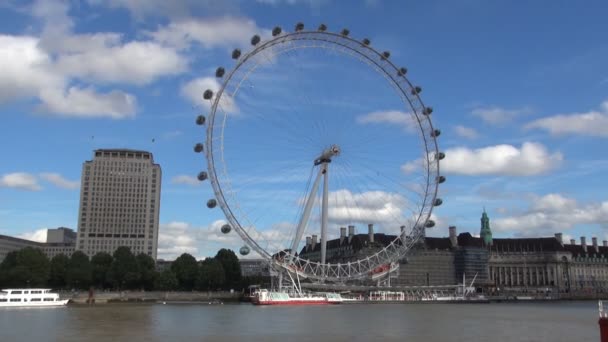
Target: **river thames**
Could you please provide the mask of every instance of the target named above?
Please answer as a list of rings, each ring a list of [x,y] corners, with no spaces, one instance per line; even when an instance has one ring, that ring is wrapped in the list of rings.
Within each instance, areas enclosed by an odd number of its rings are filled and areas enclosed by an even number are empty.
[[[60,308],[24,308],[18,309],[0,308],[0,341],[235,341],[374,341],[378,340],[409,341],[599,341],[597,301],[580,302],[508,303],[474,304],[363,304],[297,307],[258,307],[247,304],[232,304],[220,305],[176,304],[71,306]]]

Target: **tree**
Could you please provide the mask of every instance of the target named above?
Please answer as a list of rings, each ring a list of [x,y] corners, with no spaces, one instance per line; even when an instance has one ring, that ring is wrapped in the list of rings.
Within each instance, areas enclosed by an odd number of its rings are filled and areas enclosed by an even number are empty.
[[[238,258],[235,253],[231,250],[222,248],[218,252],[215,257],[221,264],[225,273],[225,283],[223,287],[226,289],[235,289],[240,287],[241,283],[241,271],[240,264]]]
[[[196,259],[191,255],[187,253],[184,253],[173,262],[171,266],[171,269],[175,274],[178,281],[178,285],[179,289],[189,291],[193,289],[197,280],[199,271],[198,265]]]
[[[154,259],[150,256],[144,253],[139,253],[136,258],[137,263],[139,272],[139,282],[141,287],[146,290],[149,291],[153,289],[157,273],[155,270],[155,264]]]
[[[155,285],[155,289],[162,291],[167,291],[174,290],[178,288],[178,281],[175,275],[172,271],[167,269],[159,274],[156,280]]]
[[[226,280],[225,273],[222,264],[217,259],[213,258],[207,258],[201,263],[199,272],[199,276],[197,280],[197,288],[201,290],[215,290],[224,287]]]
[[[139,281],[139,272],[136,258],[130,251],[129,247],[121,246],[116,249],[113,255],[113,261],[110,268],[109,274],[109,278],[116,289],[132,289],[137,288]]]
[[[70,260],[71,259],[64,254],[58,254],[51,259],[50,263],[50,267],[49,286],[56,288],[65,288],[67,284],[67,276]]]
[[[10,251],[6,256],[0,265],[0,288],[7,287],[11,287],[15,286],[13,283],[14,278],[12,272],[13,274],[14,269],[17,265],[17,251]]]
[[[16,287],[43,287],[47,285],[50,269],[49,260],[39,248],[27,247],[17,251],[9,252],[0,266],[0,280],[3,286]]]
[[[69,287],[80,289],[86,289],[90,286],[92,278],[92,269],[91,264],[87,255],[80,251],[75,251],[72,255],[68,264],[67,277],[67,283]]]
[[[113,261],[113,257],[109,253],[103,252],[98,252],[91,258],[92,272],[92,280],[95,287],[102,288],[107,288],[111,287],[111,283],[109,279],[109,272]]]

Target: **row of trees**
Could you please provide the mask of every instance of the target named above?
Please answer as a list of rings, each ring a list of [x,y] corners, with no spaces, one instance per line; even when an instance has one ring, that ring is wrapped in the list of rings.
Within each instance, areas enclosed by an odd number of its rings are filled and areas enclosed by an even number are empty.
[[[102,289],[140,289],[151,290],[155,287],[156,275],[154,259],[143,253],[134,256],[128,247],[119,247],[112,255],[102,252],[95,254],[91,259],[81,251],[74,252],[71,257],[61,254],[57,255],[50,260],[46,256],[40,249],[29,247],[8,253],[6,257],[0,265],[0,287],[50,287],[56,289],[87,289],[91,286]]]
[[[184,253],[173,262],[170,268],[160,272],[156,271],[154,259],[144,253],[134,255],[128,247],[119,247],[112,255],[102,252],[96,254],[91,258],[80,251],[74,252],[71,257],[60,254],[49,260],[40,249],[28,247],[17,251],[10,252],[0,265],[0,288],[13,287],[50,287],[54,289],[86,289],[90,287],[119,290],[130,289],[157,290],[167,291],[172,290],[190,291],[197,290],[241,289],[262,279],[242,278],[240,266],[237,256],[232,250],[222,249],[213,257],[199,262],[192,255]]]
[[[160,290],[177,289],[185,291],[198,290],[236,289],[239,290],[248,285],[251,279],[242,279],[240,266],[237,255],[231,250],[227,249],[220,249],[215,257],[206,259],[201,262],[197,262],[195,258],[190,254],[184,253],[173,262],[170,270],[165,270],[160,276],[158,284]]]

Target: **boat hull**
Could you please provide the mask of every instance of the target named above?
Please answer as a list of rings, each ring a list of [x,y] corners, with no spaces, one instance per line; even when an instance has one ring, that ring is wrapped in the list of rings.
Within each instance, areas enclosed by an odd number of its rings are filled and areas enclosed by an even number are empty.
[[[284,292],[273,292],[265,289],[261,289],[253,294],[252,298],[252,303],[256,305],[319,305],[338,304],[342,301],[339,295],[331,294],[327,294],[324,296],[297,296],[293,297]]]
[[[7,307],[24,307],[22,308],[29,307],[50,307],[65,306],[68,302],[70,300],[59,300],[61,301],[43,302],[16,302],[12,303],[10,302],[6,302],[0,303],[0,308]]]
[[[323,299],[317,300],[304,300],[292,299],[288,301],[275,301],[271,300],[265,301],[253,301],[253,304],[258,305],[313,305],[322,305],[337,304],[337,303],[328,302],[328,301]]]

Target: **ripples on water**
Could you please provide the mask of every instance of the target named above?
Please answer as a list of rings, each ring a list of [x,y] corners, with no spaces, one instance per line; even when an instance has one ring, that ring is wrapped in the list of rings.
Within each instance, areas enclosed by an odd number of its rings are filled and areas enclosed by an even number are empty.
[[[28,308],[16,309],[0,308],[0,341],[254,341],[366,341],[389,340],[434,342],[439,341],[599,341],[599,332],[596,301],[582,302],[468,304],[393,304],[280,307],[257,307],[247,304],[221,305],[135,305],[125,304],[88,306],[71,306],[63,308]]]

